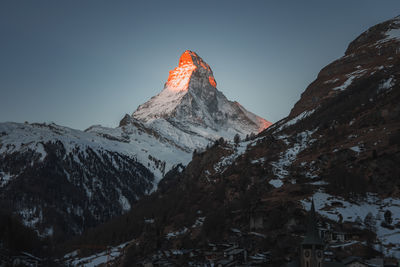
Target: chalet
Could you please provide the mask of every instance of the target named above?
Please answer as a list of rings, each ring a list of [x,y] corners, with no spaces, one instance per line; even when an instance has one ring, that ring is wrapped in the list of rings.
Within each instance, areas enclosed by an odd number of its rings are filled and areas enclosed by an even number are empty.
[[[247,251],[244,249],[240,248],[236,248],[232,250],[231,250],[225,254],[231,260],[235,260],[241,262],[246,262],[247,260]]]
[[[326,242],[343,242],[347,240],[351,237],[350,234],[340,231],[336,231],[330,228],[325,228],[319,227],[318,230],[320,237]]]
[[[41,261],[41,259],[30,254],[25,252],[22,252],[20,255],[13,257],[12,264],[12,266],[32,266],[34,267],[41,266],[42,259]]]
[[[399,266],[400,262],[397,259],[393,258],[385,258],[384,261],[384,267],[395,267]]]
[[[326,241],[330,240],[331,238],[331,229],[329,228],[318,227],[319,234],[322,239]]]
[[[223,267],[236,266],[237,264],[237,262],[233,260],[227,259],[223,259],[219,261],[216,264],[217,267]]]
[[[360,257],[356,257],[352,256],[343,260],[343,264],[347,267],[366,267],[369,265],[363,261]]]
[[[270,259],[270,253],[266,252],[267,253],[258,253],[249,257],[250,261],[251,262],[248,262],[250,266],[255,265],[262,264],[268,262]]]
[[[265,213],[263,209],[258,208],[251,211],[250,216],[250,231],[259,230],[264,228],[264,217]]]
[[[384,259],[382,258],[371,258],[373,259],[366,260],[366,262],[369,266],[374,267],[383,267],[384,265]]]
[[[228,247],[228,248],[224,250],[223,254],[226,259],[230,254],[230,252],[238,248],[238,245],[234,245],[230,247]]]
[[[330,250],[325,250],[324,253],[324,260],[327,261],[334,261],[335,257],[334,252]]]

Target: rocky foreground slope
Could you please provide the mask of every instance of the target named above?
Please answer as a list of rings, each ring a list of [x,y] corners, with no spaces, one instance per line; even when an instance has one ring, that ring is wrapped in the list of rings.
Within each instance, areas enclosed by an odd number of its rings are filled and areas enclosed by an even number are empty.
[[[288,116],[262,132],[253,140],[242,142],[238,145],[224,142],[217,142],[205,152],[197,153],[187,167],[173,169],[160,183],[157,192],[139,201],[128,214],[85,235],[76,244],[86,244],[94,241],[109,245],[117,245],[125,242],[124,247],[115,258],[114,263],[127,266],[137,263],[205,264],[222,257],[223,247],[235,244],[242,249],[246,249],[253,259],[269,257],[269,264],[280,266],[297,255],[297,249],[305,230],[305,210],[309,209],[312,197],[324,227],[347,233],[350,239],[343,250],[340,245],[327,247],[338,260],[342,259],[350,254],[368,257],[381,254],[400,256],[400,120],[400,16],[369,29],[354,40],[349,46],[344,56],[322,69],[317,78],[305,91]],[[390,220],[385,217],[389,211],[391,215]]]

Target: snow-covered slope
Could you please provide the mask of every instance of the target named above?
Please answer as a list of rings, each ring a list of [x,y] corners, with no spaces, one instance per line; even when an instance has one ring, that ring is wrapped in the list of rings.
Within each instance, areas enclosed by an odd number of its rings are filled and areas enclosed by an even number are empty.
[[[36,229],[43,235],[51,235],[58,230],[69,233],[80,233],[84,229],[116,216],[130,209],[132,204],[154,188],[154,174],[139,162],[137,154],[130,145],[122,140],[111,140],[92,134],[52,124],[40,124],[0,123],[0,194],[1,204],[13,209],[14,213],[19,215],[25,225]]]
[[[154,187],[167,171],[168,171],[175,165],[179,163],[186,164],[191,160],[192,155],[192,151],[185,148],[165,138],[163,132],[156,132],[151,129],[149,129],[139,122],[133,122],[130,124],[115,128],[111,128],[103,127],[98,125],[92,126],[86,130],[86,133],[98,136],[111,141],[116,140],[120,140],[124,143],[123,146],[127,148],[130,154],[134,156],[138,161],[154,173],[155,179]],[[187,138],[187,142],[192,141],[190,135],[183,135],[179,137],[181,140]],[[163,131],[167,131],[170,129],[160,127]]]
[[[12,201],[13,210],[20,215],[25,225],[38,229],[44,235],[53,233],[53,226],[59,224],[69,224],[65,227],[67,232],[78,233],[84,229],[128,210],[135,201],[156,188],[158,182],[168,170],[178,163],[188,164],[193,154],[164,138],[158,133],[146,128],[138,122],[116,128],[107,128],[95,125],[84,131],[77,130],[53,124],[25,123],[0,123],[0,196],[3,201]],[[56,213],[49,221],[48,212]],[[57,197],[48,196],[58,191]],[[190,140],[189,134],[182,137]]]

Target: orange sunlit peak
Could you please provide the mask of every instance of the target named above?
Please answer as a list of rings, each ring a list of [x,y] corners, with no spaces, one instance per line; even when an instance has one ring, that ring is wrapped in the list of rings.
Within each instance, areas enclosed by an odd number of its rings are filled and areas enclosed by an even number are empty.
[[[179,92],[180,91],[184,91],[188,90],[189,83],[192,75],[195,70],[199,68],[203,68],[208,75],[208,80],[211,85],[216,88],[216,82],[212,74],[212,72],[208,64],[203,61],[194,51],[186,50],[181,56],[179,60],[179,66],[169,72],[169,76],[166,84],[166,88],[171,91]]]
[[[181,56],[179,60],[179,66],[186,65],[186,64],[193,65],[194,65],[192,55],[196,57],[198,57],[197,54],[189,50],[186,50]]]
[[[210,70],[210,68],[195,52],[188,50],[186,50],[181,56],[179,62],[179,66],[186,65],[195,65],[195,66],[204,68],[206,70]]]
[[[176,91],[176,92],[189,90],[188,89],[191,75],[192,75],[193,71],[197,69],[197,67],[193,62],[192,55],[191,55],[193,52],[186,50],[181,56],[179,60],[179,66],[169,72],[169,76],[167,81],[166,86],[170,91]]]
[[[216,82],[213,76],[209,76],[209,82],[212,86],[216,88]]]

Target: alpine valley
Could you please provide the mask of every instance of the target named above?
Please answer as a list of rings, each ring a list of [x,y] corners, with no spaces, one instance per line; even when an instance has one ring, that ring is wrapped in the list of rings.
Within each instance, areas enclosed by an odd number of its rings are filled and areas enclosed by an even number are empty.
[[[366,258],[389,256],[400,258],[400,16],[369,28],[350,43],[344,55],[322,69],[315,80],[306,89],[287,117],[273,124],[249,112],[236,102],[231,102],[218,90],[211,68],[193,51],[185,51],[180,58],[178,67],[171,71],[163,91],[142,105],[131,115],[125,115],[117,128],[93,126],[83,132],[52,124],[0,123],[0,154],[1,200],[3,205],[19,216],[24,224],[53,239],[57,264],[91,266],[104,265],[125,266],[280,266],[299,257],[299,247],[307,230],[307,212],[314,202],[320,232],[326,237],[325,261],[337,262],[351,255]]]

